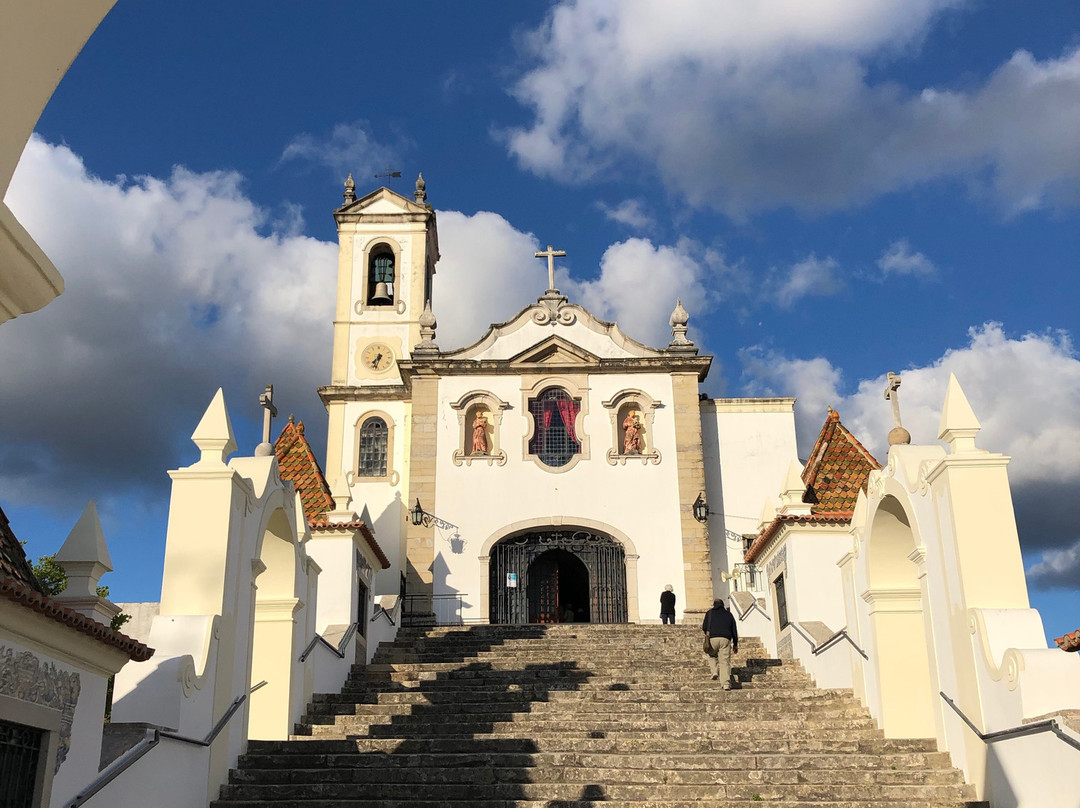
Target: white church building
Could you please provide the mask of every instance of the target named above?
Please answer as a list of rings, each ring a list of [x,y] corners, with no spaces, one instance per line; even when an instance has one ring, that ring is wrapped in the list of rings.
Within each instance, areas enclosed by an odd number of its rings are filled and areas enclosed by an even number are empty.
[[[633,339],[616,324],[602,321],[555,289],[553,248],[536,255],[547,260],[547,287],[536,301],[460,350],[442,351],[435,340],[438,303],[431,295],[439,256],[438,226],[421,177],[412,200],[383,187],[358,199],[349,178],[343,206],[335,212],[340,242],[331,380],[319,390],[329,414],[326,478],[346,480],[353,502],[362,504],[392,567],[376,580],[377,594],[398,594],[403,575],[406,617],[418,622],[658,622],[660,591],[672,584],[683,615],[701,614],[726,587],[719,574],[742,560],[744,534],[756,534],[761,504],[779,485],[796,455],[793,398],[713,399],[701,393],[711,362],[687,337],[688,312],[675,300],[670,344],[652,348]]]

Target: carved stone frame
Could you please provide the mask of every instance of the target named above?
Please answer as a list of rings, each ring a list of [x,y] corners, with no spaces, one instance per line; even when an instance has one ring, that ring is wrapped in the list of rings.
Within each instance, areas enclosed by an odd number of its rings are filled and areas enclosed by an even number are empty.
[[[653,436],[653,427],[655,410],[662,406],[662,402],[655,400],[641,389],[626,389],[619,392],[610,399],[601,403],[608,410],[612,429],[612,444],[606,455],[607,462],[611,465],[625,465],[626,461],[640,460],[644,464],[659,464],[662,458],[661,454],[655,446]],[[645,450],[640,454],[625,454],[622,450],[623,442],[620,412],[629,404],[635,404],[637,410],[642,413]]]
[[[360,415],[354,423],[354,442],[353,461],[350,468],[346,475],[346,481],[350,487],[358,483],[387,482],[392,485],[398,485],[401,476],[393,466],[394,454],[394,440],[395,422],[387,412],[379,410],[369,410]],[[387,424],[387,469],[385,475],[377,476],[360,475],[358,471],[359,457],[359,449],[361,430],[365,422],[374,417],[379,417]]]
[[[503,411],[512,406],[488,391],[474,390],[466,393],[449,406],[456,411],[459,425],[459,439],[451,460],[455,466],[471,466],[473,462],[486,461],[488,466],[494,464],[505,465],[507,456],[501,445],[501,426]],[[490,413],[489,434],[489,454],[471,454],[471,441],[472,429],[469,416],[470,412],[474,412],[479,407]]]
[[[401,283],[403,274],[402,259],[402,244],[399,239],[387,236],[377,235],[364,242],[361,247],[361,289],[353,308],[357,314],[362,314],[366,311],[404,313],[406,308],[401,289]],[[373,251],[381,247],[388,247],[394,256],[394,302],[390,305],[372,305],[367,302],[370,265]]]
[[[549,473],[564,473],[572,469],[582,460],[590,460],[590,439],[583,429],[588,410],[588,389],[586,377],[560,374],[537,377],[531,381],[527,378],[522,378],[522,412],[527,420],[528,430],[523,438],[522,449],[523,457],[534,462],[537,466]],[[545,390],[552,387],[561,388],[573,399],[579,403],[580,407],[574,425],[574,432],[581,448],[565,466],[553,467],[546,464],[535,454],[529,452],[529,444],[535,434],[536,425],[529,408],[529,401],[537,397]]]

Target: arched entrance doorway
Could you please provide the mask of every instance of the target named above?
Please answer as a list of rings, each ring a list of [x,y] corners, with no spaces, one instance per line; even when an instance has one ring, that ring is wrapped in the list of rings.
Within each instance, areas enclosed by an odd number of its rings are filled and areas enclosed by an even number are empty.
[[[527,574],[528,622],[533,623],[589,622],[589,577],[587,569],[582,561],[566,550],[557,549],[547,551],[536,557],[530,565]]]
[[[504,624],[571,622],[622,623],[627,621],[626,557],[622,545],[607,535],[593,531],[551,528],[527,531],[504,539],[492,546],[489,563],[489,621]]]

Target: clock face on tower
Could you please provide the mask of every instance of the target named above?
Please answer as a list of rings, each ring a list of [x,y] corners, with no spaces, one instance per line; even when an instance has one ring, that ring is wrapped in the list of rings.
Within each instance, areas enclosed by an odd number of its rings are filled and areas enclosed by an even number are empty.
[[[362,365],[371,372],[381,372],[389,369],[394,361],[394,355],[392,349],[385,344],[376,342],[368,345],[363,351],[361,357]]]

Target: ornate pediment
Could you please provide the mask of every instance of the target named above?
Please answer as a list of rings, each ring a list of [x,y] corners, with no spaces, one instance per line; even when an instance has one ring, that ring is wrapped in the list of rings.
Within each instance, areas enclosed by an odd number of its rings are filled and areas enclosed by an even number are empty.
[[[551,336],[509,359],[510,366],[577,367],[593,367],[600,365],[600,359],[592,353],[557,336]]]
[[[429,213],[427,208],[387,188],[383,187],[370,193],[347,204],[335,211],[335,216],[380,215],[423,214]]]

